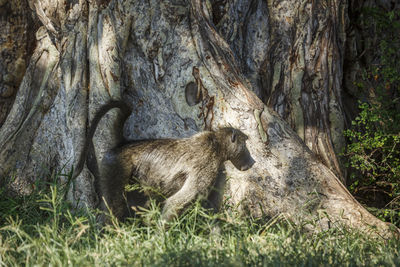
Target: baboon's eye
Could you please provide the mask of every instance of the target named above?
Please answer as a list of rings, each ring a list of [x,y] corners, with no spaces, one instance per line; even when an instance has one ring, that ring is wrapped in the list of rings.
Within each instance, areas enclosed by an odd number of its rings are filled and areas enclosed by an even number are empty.
[[[234,142],[236,141],[236,133],[233,129],[231,137],[231,141]]]

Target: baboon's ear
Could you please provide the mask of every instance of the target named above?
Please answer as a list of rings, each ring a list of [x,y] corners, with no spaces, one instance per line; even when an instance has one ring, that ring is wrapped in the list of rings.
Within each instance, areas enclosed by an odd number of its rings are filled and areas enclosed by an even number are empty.
[[[231,138],[232,143],[233,142],[235,142],[237,137],[237,134],[235,130],[233,128]]]

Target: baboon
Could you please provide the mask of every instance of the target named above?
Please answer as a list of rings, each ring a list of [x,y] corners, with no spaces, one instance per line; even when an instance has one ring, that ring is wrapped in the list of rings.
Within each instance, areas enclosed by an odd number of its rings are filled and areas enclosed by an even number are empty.
[[[203,131],[188,138],[176,139],[167,139],[124,141],[119,145],[105,154],[99,167],[99,188],[102,201],[100,208],[104,211],[110,210],[116,218],[121,219],[127,212],[125,192],[125,186],[137,183],[144,187],[153,189],[165,198],[162,214],[162,219],[168,221],[179,214],[200,195],[207,195],[210,191],[224,162],[230,160],[236,168],[243,171],[248,169],[255,163],[246,146],[247,136],[239,130],[229,127],[214,131]],[[84,149],[87,151],[98,123],[103,116],[112,108],[120,108],[124,114],[124,122],[132,110],[122,101],[111,101],[100,109],[95,116],[89,129]],[[81,158],[75,171],[81,172],[85,159]],[[152,197],[155,192],[151,190],[145,194]],[[84,151],[81,157],[86,157],[88,152]],[[76,173],[73,177],[75,177],[80,173]]]

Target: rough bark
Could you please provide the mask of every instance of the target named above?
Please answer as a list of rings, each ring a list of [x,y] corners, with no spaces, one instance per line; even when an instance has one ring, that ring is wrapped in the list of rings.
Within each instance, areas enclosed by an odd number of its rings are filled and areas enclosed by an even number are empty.
[[[344,124],[344,114],[342,100],[342,72],[345,36],[345,29],[347,16],[346,1],[270,1],[254,0],[252,1],[228,1],[223,6],[224,14],[218,22],[217,27],[220,33],[229,44],[234,52],[241,70],[251,84],[254,92],[270,107],[289,123],[310,149],[337,175],[344,181],[339,162],[338,155],[342,150],[345,144],[343,136]]]
[[[8,1],[2,0],[0,3],[0,86],[0,128],[4,121],[12,106],[18,88],[23,78],[28,61],[33,49],[34,43],[34,36],[37,28],[37,24],[30,15],[30,10],[26,1],[22,0]]]
[[[228,125],[241,129],[249,136],[248,147],[256,163],[250,170],[243,172],[234,169],[231,163],[226,163],[226,192],[231,202],[255,216],[284,214],[296,221],[312,218],[318,224],[310,224],[311,228],[326,228],[338,222],[369,231],[371,225],[376,226],[380,234],[388,235],[388,226],[371,215],[354,200],[332,171],[321,162],[299,137],[298,133],[315,152],[327,154],[326,164],[337,172],[338,164],[333,152],[331,114],[333,108],[340,113],[340,85],[342,57],[340,51],[343,45],[336,37],[341,34],[343,8],[346,3],[328,2],[325,13],[316,15],[323,8],[305,2],[297,8],[298,1],[281,1],[277,3],[257,1],[234,1],[229,6],[230,13],[237,15],[223,25],[223,5],[200,0],[186,1],[66,1],[32,0],[28,3],[43,25],[37,32],[37,45],[29,64],[12,109],[0,131],[0,177],[7,177],[13,172],[17,179],[12,186],[20,191],[29,191],[29,182],[45,170],[58,170],[65,165],[65,173],[78,159],[88,124],[95,110],[110,99],[123,98],[134,106],[134,111],[124,128],[124,135],[130,139],[173,137],[186,137],[204,128],[213,129]],[[106,117],[99,126],[94,141],[96,159],[100,160],[104,151],[116,144],[119,138],[114,126],[119,117],[116,111]],[[89,164],[75,182],[69,198],[80,204],[95,206],[96,196]],[[185,100],[185,90],[188,86],[202,91],[202,98],[199,104],[190,107]],[[286,105],[295,107],[278,112],[284,118],[301,116],[292,123],[297,133],[275,112],[262,102],[267,99],[270,106]],[[245,7],[250,15],[239,16]],[[229,35],[228,30],[243,33]],[[300,130],[301,123],[307,126]]]

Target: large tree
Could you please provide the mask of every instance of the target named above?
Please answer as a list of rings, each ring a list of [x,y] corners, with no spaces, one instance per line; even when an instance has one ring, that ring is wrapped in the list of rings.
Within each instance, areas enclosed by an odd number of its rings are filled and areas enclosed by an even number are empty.
[[[0,119],[7,117],[0,130],[0,177],[4,182],[9,176],[14,178],[9,187],[20,193],[29,193],[34,180],[60,170],[67,172],[77,161],[82,151],[86,131],[96,110],[110,99],[122,99],[133,105],[133,112],[123,129],[125,137],[132,139],[172,137],[177,138],[189,136],[198,131],[230,125],[240,129],[249,136],[248,147],[256,163],[250,170],[243,172],[236,170],[229,161],[225,165],[226,178],[225,192],[229,201],[255,216],[284,214],[293,221],[312,220],[311,228],[328,228],[338,222],[368,231],[376,228],[379,235],[388,235],[389,226],[368,213],[351,195],[341,183],[342,174],[337,154],[345,144],[342,135],[345,123],[342,91],[343,65],[347,18],[347,1],[339,1],[265,1],[261,0],[209,1],[194,0],[190,1],[51,0],[0,1],[2,33],[1,49],[11,55],[6,63],[0,63],[1,103],[8,103],[1,110]],[[94,139],[95,157],[99,163],[105,150],[114,146],[120,140],[118,111],[112,111],[100,123]],[[96,197],[92,164],[90,159],[70,192],[69,199],[82,205],[96,206]],[[201,97],[195,101],[185,98],[198,92]]]

